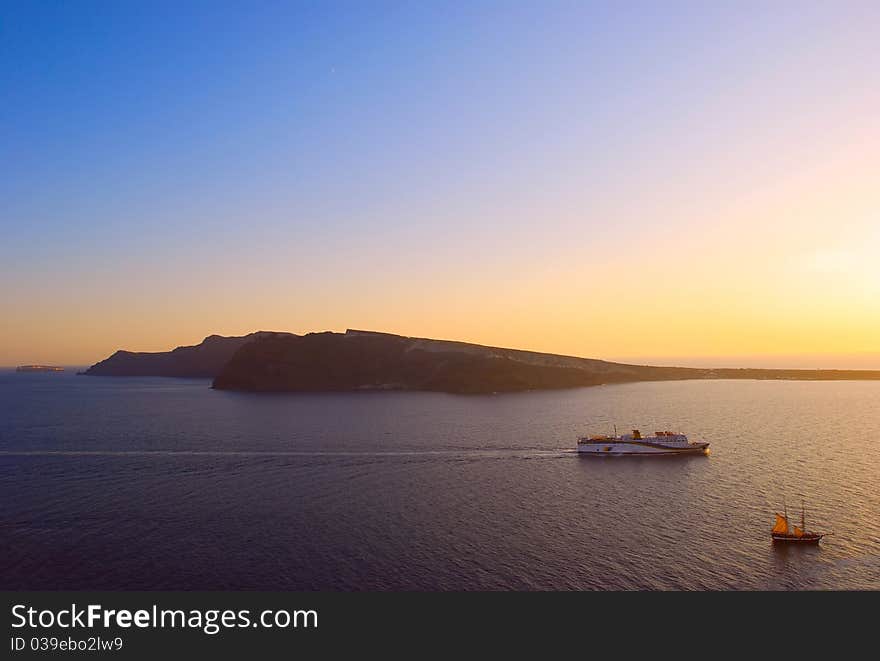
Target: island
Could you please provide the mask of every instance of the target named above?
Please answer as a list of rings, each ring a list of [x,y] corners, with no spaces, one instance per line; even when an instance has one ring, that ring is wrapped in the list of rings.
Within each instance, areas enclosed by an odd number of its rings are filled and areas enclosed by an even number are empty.
[[[93,376],[163,376],[211,378],[213,389],[258,392],[420,391],[477,394],[556,389],[631,382],[700,379],[849,380],[880,380],[880,370],[819,370],[728,368],[697,368],[638,365],[482,345],[456,341],[409,337],[374,331],[350,329],[343,333],[323,332],[303,334],[261,331],[240,337],[208,336],[200,345],[180,347],[168,352],[146,353],[119,351],[83,372]]]
[[[191,346],[180,346],[170,351],[162,352],[136,352],[120,350],[104,360],[93,365],[80,374],[92,376],[154,376],[204,378],[215,378],[239,348],[250,342],[264,337],[290,334],[259,331],[245,336],[228,337],[213,335],[206,337],[200,344]]]
[[[433,391],[468,394],[492,393],[569,388],[628,382],[694,379],[784,379],[811,380],[880,379],[880,371],[839,370],[711,369],[636,365],[442,340],[408,337],[379,332],[349,329],[344,333],[323,332],[297,336],[266,336],[242,346],[214,379],[214,389],[262,392],[397,390]]]
[[[22,365],[17,367],[15,371],[19,372],[64,372],[64,368],[59,366],[39,365],[33,364],[35,365]]]

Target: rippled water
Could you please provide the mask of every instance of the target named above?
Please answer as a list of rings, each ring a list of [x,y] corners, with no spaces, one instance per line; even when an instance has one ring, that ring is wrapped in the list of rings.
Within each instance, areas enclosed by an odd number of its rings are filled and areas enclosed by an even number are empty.
[[[632,384],[550,392],[487,396],[399,393],[255,395],[213,391],[201,380],[103,378],[0,372],[0,587],[42,589],[791,589],[880,589],[880,439],[880,382],[700,381]],[[610,432],[613,426],[679,430],[712,443],[710,457],[579,457],[571,451],[578,434]],[[809,528],[835,530],[818,548],[773,548],[768,534],[784,495],[792,511],[805,496]]]

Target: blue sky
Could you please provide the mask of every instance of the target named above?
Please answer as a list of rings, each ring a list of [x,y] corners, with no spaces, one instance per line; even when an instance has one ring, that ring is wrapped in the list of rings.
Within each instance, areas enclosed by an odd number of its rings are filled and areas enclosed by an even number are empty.
[[[762,256],[787,263],[826,244],[840,222],[851,222],[853,245],[861,244],[875,202],[867,176],[876,115],[878,5],[870,3],[736,3],[724,8],[695,3],[251,3],[24,2],[0,4],[0,221],[3,237],[0,302],[10,313],[0,363],[45,359],[87,362],[117,348],[160,349],[215,333],[238,333],[268,327],[298,331],[355,326],[605,357],[687,355],[687,342],[598,331],[583,311],[601,307],[616,315],[655,313],[660,298],[671,311],[699,318],[701,309],[678,300],[693,280],[673,281],[661,292],[624,278],[599,291],[584,286],[594,275],[571,264],[615,266],[614,259],[644,259],[671,246],[685,255],[725,253],[742,231],[767,232],[767,217],[821,182],[859,181],[859,192],[828,185],[827,199],[844,194],[863,201],[856,209],[801,221],[808,238]],[[872,318],[851,319],[837,332],[796,343],[796,351],[875,351],[868,340],[840,341]],[[779,351],[781,328],[742,347],[728,337],[694,346],[700,356]],[[743,299],[735,278],[722,278],[713,289],[724,299]],[[744,310],[737,323],[754,325],[754,311]],[[700,277],[717,278],[709,265],[696,265]]]

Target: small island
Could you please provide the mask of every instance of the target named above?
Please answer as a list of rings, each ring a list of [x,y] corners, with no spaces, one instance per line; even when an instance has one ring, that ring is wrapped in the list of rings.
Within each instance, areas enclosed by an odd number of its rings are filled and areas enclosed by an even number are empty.
[[[16,372],[64,372],[64,368],[59,366],[39,365],[21,365],[16,368]]]

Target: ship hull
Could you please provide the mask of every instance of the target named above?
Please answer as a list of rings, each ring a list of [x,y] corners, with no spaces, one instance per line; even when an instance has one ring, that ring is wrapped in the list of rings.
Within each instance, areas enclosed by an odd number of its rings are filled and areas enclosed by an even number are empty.
[[[579,444],[577,450],[580,455],[593,456],[614,456],[631,455],[654,456],[687,455],[705,455],[708,450],[708,444],[698,443],[683,447],[666,447],[654,444],[631,442],[613,442],[609,443],[589,443]]]
[[[771,533],[772,540],[774,544],[818,544],[824,535],[823,534],[807,533],[799,537],[791,534]]]

